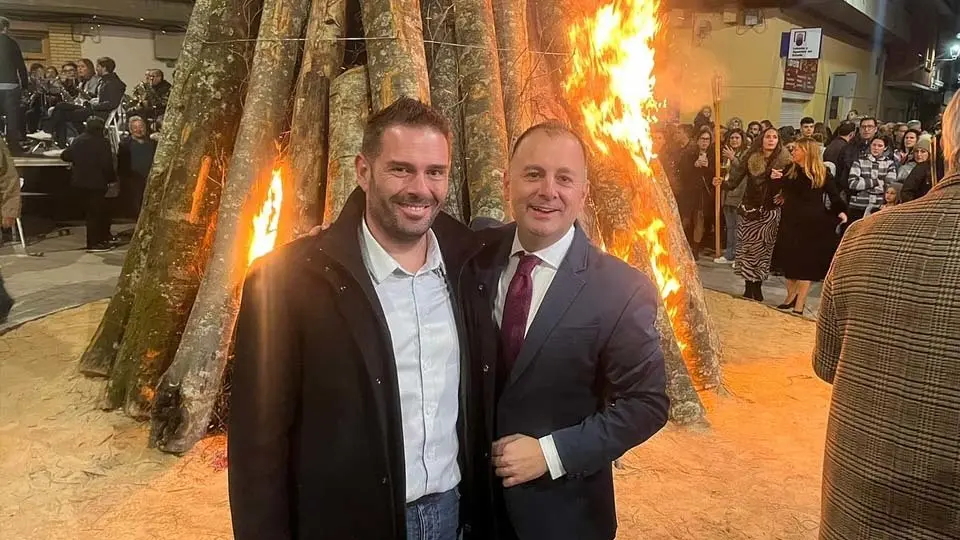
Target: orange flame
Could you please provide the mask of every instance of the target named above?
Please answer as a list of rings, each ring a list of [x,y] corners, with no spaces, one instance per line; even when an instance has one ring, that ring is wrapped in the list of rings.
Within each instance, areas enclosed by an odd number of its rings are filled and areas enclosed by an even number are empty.
[[[248,265],[258,258],[272,251],[277,240],[279,219],[283,196],[283,188],[281,171],[278,167],[272,173],[272,177],[268,192],[260,211],[253,218],[252,223],[254,231],[248,254]]]
[[[626,261],[631,262],[634,243],[641,240],[644,244],[650,267],[681,351],[688,350],[679,322],[681,284],[671,266],[670,256],[661,237],[666,224],[651,208],[649,201],[642,201],[633,187],[642,181],[656,182],[652,164],[654,157],[651,128],[662,105],[655,97],[655,52],[654,41],[661,26],[659,16],[660,0],[613,0],[597,9],[596,13],[571,26],[568,35],[572,50],[570,71],[563,88],[572,103],[579,103],[586,131],[597,150],[605,155],[624,150],[630,157],[638,173],[635,177],[620,180],[625,194],[632,199],[631,234],[617,236],[605,250]]]

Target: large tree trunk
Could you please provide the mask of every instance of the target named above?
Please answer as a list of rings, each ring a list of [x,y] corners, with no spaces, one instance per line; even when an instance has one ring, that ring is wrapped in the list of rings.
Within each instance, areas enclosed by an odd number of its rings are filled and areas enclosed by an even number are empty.
[[[330,81],[338,74],[343,61],[346,9],[346,0],[314,0],[310,14],[302,62],[295,92],[288,158],[292,177],[289,183],[294,189],[293,205],[285,205],[284,212],[289,211],[292,219],[282,216],[279,239],[287,239],[305,234],[322,222],[324,193],[328,155],[328,99]]]
[[[361,6],[367,54],[367,67],[373,111],[384,108],[403,96],[416,98],[426,103],[430,102],[430,91],[426,65],[419,0],[361,0]]]
[[[142,362],[146,370],[162,370],[174,353],[204,269],[209,248],[208,233],[216,217],[225,158],[231,154],[242,108],[248,66],[254,45],[247,41],[255,32],[260,3],[243,0],[200,0],[195,6],[173,81],[172,94],[165,117],[165,126],[148,183],[146,201],[115,295],[80,363],[82,372],[102,375],[110,373],[105,405],[111,409],[121,405],[128,391],[131,375]]]
[[[269,0],[265,3],[250,76],[250,86],[219,210],[213,253],[173,363],[160,382],[151,432],[152,442],[165,451],[180,452],[187,450],[205,434],[231,346],[241,286],[247,270],[249,250],[252,238],[252,216],[261,210],[276,162],[276,145],[287,124],[291,92],[295,79],[299,43],[310,8],[310,0]],[[141,379],[142,387],[157,382]]]
[[[453,6],[452,0],[424,0],[422,5],[425,48],[430,86],[432,106],[440,111],[450,120],[453,136],[451,143],[451,168],[449,176],[449,190],[444,206],[446,212],[463,221],[469,221],[469,213],[465,205],[466,178],[463,157],[463,136],[462,107],[457,47],[451,44],[456,43]]]
[[[459,61],[463,98],[466,175],[469,181],[470,218],[483,216],[505,221],[510,213],[504,203],[503,179],[507,164],[507,141],[499,63],[493,18],[491,0],[454,0],[456,34],[461,47]]]
[[[357,186],[355,166],[355,158],[361,151],[364,126],[370,110],[370,100],[368,86],[368,78],[365,66],[358,66],[343,73],[332,81],[330,93],[329,163],[327,169],[326,198],[324,216],[324,223],[329,224],[335,221],[350,194]]]
[[[512,148],[519,135],[532,124],[531,96],[534,91],[533,64],[529,46],[527,18],[527,0],[492,0],[497,42],[499,49],[499,60],[508,148]]]

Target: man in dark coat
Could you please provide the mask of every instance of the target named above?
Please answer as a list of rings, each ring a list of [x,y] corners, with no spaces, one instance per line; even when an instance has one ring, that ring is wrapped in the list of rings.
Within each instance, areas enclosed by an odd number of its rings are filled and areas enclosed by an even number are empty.
[[[477,484],[490,490],[488,513],[494,516],[495,538],[529,540],[611,540],[617,529],[611,462],[633,447],[643,442],[663,427],[667,419],[664,361],[655,324],[658,304],[656,287],[639,271],[594,247],[575,223],[587,194],[585,153],[578,137],[562,125],[549,123],[531,127],[516,143],[506,179],[516,223],[482,231],[486,248],[469,265],[479,282],[467,304],[474,308],[469,317],[479,361],[475,363],[475,394],[484,420],[474,425],[484,452],[478,460]],[[491,333],[499,333],[500,340],[487,338]]]
[[[86,120],[84,132],[73,141],[69,147],[62,152],[61,159],[71,163],[72,186],[78,194],[83,204],[86,217],[86,248],[88,252],[103,252],[112,250],[111,239],[111,218],[106,198],[108,186],[117,181],[112,151],[105,136],[105,122],[98,117],[92,116]]]
[[[6,116],[6,139],[12,154],[16,155],[22,153],[20,145],[23,135],[23,117],[21,107],[21,92],[26,89],[29,81],[28,74],[19,45],[8,33],[10,25],[10,20],[0,16],[0,116]]]
[[[838,126],[835,137],[825,148],[824,153],[822,158],[825,164],[828,163],[834,164],[831,173],[838,188],[842,188],[842,193],[847,190],[847,180],[852,162],[846,162],[845,150],[850,142],[856,135],[857,127],[851,122],[845,122]]]
[[[329,230],[291,242],[256,263],[245,282],[238,321],[229,428],[229,493],[236,539],[456,540],[458,529],[469,534],[469,509],[472,441],[468,438],[465,389],[471,384],[459,282],[465,261],[481,248],[467,228],[439,210],[447,194],[451,130],[442,115],[414,99],[403,98],[371,117],[364,131],[362,153],[356,157],[358,187]]]

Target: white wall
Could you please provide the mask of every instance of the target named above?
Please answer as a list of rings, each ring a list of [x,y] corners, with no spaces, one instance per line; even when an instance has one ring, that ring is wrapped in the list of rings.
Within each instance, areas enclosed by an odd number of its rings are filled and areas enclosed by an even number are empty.
[[[81,45],[82,56],[95,62],[96,58],[105,56],[113,58],[116,62],[117,66],[116,72],[127,85],[127,93],[131,93],[135,85],[143,79],[145,69],[163,69],[166,79],[171,79],[173,69],[165,62],[155,59],[153,31],[145,29],[111,26],[102,26],[100,30],[100,36],[86,36]]]

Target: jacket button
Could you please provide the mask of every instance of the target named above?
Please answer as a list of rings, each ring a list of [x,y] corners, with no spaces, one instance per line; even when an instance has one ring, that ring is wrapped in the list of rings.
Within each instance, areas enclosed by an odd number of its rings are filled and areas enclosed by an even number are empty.
[[[339,291],[342,293],[348,288],[344,285],[342,285],[339,287]]]
[[[482,370],[485,374],[486,373],[489,371],[489,366],[488,364],[484,364],[482,368]]]
[[[324,269],[324,271],[329,272],[331,270],[330,267],[331,266],[325,266]]]
[[[485,285],[483,284],[479,284],[478,287],[478,291],[482,293],[485,289]]]
[[[381,480],[383,485],[386,485],[387,483],[387,477],[382,477],[382,479]]]
[[[381,380],[382,379],[378,378],[376,379],[375,380],[376,384],[380,385],[381,384]]]

